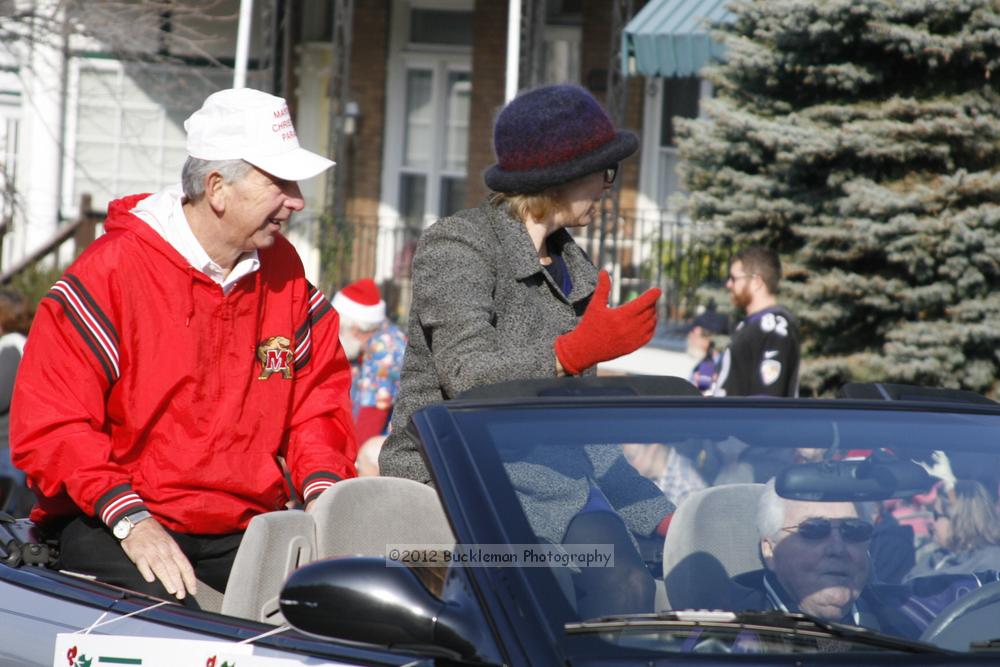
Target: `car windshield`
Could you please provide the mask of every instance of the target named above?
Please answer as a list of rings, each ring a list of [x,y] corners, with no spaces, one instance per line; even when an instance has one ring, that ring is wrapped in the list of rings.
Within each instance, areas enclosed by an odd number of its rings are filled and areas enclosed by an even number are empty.
[[[926,649],[981,650],[1000,635],[1000,521],[998,515],[1000,408],[845,401],[675,401],[542,401],[527,407],[452,410],[479,470],[488,481],[510,539],[525,545],[517,556],[529,579],[548,578],[561,594],[542,600],[547,618],[556,618],[570,646],[576,640],[666,652],[782,653]],[[726,610],[729,614],[700,616],[685,610]]]

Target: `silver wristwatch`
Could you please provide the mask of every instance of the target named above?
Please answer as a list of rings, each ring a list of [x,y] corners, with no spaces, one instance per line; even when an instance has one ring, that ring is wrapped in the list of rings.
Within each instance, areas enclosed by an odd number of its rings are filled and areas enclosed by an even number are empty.
[[[120,540],[123,540],[128,537],[135,525],[142,521],[151,517],[150,512],[143,510],[126,516],[119,520],[114,526],[112,530],[113,536]]]

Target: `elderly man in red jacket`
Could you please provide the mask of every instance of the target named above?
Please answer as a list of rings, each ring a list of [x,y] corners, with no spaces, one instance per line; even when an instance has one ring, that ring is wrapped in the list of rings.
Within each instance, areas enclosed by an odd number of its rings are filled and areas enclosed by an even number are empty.
[[[338,316],[322,293],[307,282],[299,257],[280,231],[304,204],[297,181],[319,175],[334,163],[300,147],[284,100],[249,88],[214,93],[186,122],[188,158],[182,172],[182,186],[151,195],[134,195],[111,202],[104,234],[81,255],[41,301],[12,400],[11,436],[13,456],[38,498],[31,518],[61,535],[61,566],[136,590],[181,599],[196,592],[196,578],[223,591],[244,530],[253,515],[282,509],[290,498],[279,459],[286,461],[295,490],[307,505],[334,482],[353,475],[356,450],[349,398],[350,368],[338,340]]]

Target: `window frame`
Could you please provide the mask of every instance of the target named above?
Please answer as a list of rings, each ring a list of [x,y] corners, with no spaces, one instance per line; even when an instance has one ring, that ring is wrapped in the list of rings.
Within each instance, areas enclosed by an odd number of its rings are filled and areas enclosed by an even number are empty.
[[[427,226],[437,219],[437,212],[440,208],[441,182],[442,177],[468,177],[468,169],[463,175],[454,170],[443,169],[439,163],[433,162],[427,170],[406,166],[404,160],[407,85],[408,73],[415,69],[424,69],[432,71],[433,120],[431,146],[442,146],[444,128],[447,76],[452,72],[472,73],[471,48],[465,47],[426,45],[413,45],[408,43],[410,7],[473,11],[473,0],[394,0],[390,36],[389,72],[386,82],[386,119],[381,190],[382,194],[379,209],[380,228],[395,230],[404,226],[401,214],[401,178],[404,173],[427,175],[428,180],[425,198],[422,225]],[[388,277],[386,270],[391,271],[391,263],[381,262],[378,272],[380,277]]]
[[[174,139],[168,138],[166,126],[172,107],[155,101],[130,100],[124,98],[129,79],[135,80],[128,70],[129,62],[110,57],[75,55],[69,61],[62,191],[60,195],[61,217],[68,219],[79,215],[80,182],[108,182],[105,193],[90,192],[96,209],[104,208],[106,195],[109,201],[126,194],[144,191],[154,192],[180,182],[183,163],[175,164],[167,159],[169,155],[186,156],[186,138],[182,129]],[[130,111],[150,112],[157,115],[157,135],[152,138],[144,136],[137,142],[129,143],[123,135],[124,115]],[[131,145],[156,150],[156,156],[149,161],[153,174],[146,178],[137,178],[121,169],[122,149]],[[114,156],[109,169],[100,169],[91,174],[79,158],[81,141],[110,148]],[[101,135],[80,135],[80,113],[83,108],[104,110],[109,118],[109,131]],[[82,77],[87,70],[114,74],[116,88],[105,97],[81,90]],[[175,70],[188,69],[172,63],[143,63],[144,70],[158,76],[172,76]],[[207,87],[214,91],[225,87],[227,72],[208,68],[198,68],[205,77],[217,76],[219,80]]]
[[[677,150],[675,146],[661,146],[663,117],[665,100],[666,79],[662,77],[650,77],[645,79],[646,83],[644,94],[643,121],[640,179],[637,203],[637,208],[648,213],[658,213],[668,209],[667,202],[669,195],[681,190],[676,189],[669,193],[660,191],[664,179],[661,166],[665,155],[676,158]],[[704,117],[704,100],[711,98],[713,89],[711,83],[704,78],[700,78],[698,105],[698,117]]]

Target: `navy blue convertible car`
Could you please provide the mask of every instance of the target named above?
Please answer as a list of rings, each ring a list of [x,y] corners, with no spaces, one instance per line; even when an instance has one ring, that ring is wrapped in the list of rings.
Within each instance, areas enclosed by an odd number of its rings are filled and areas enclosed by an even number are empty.
[[[207,664],[409,665],[414,664],[554,665],[781,664],[996,664],[1000,659],[1000,532],[997,497],[1000,480],[1000,405],[974,395],[881,384],[847,386],[837,399],[703,398],[687,383],[661,378],[590,378],[496,386],[419,412],[413,419],[433,481],[429,484],[377,476],[341,482],[327,491],[309,514],[292,510],[259,516],[250,524],[225,592],[199,586],[199,611],[48,567],[58,546],[23,521],[0,518],[0,665],[191,664],[169,656],[208,650]]]

